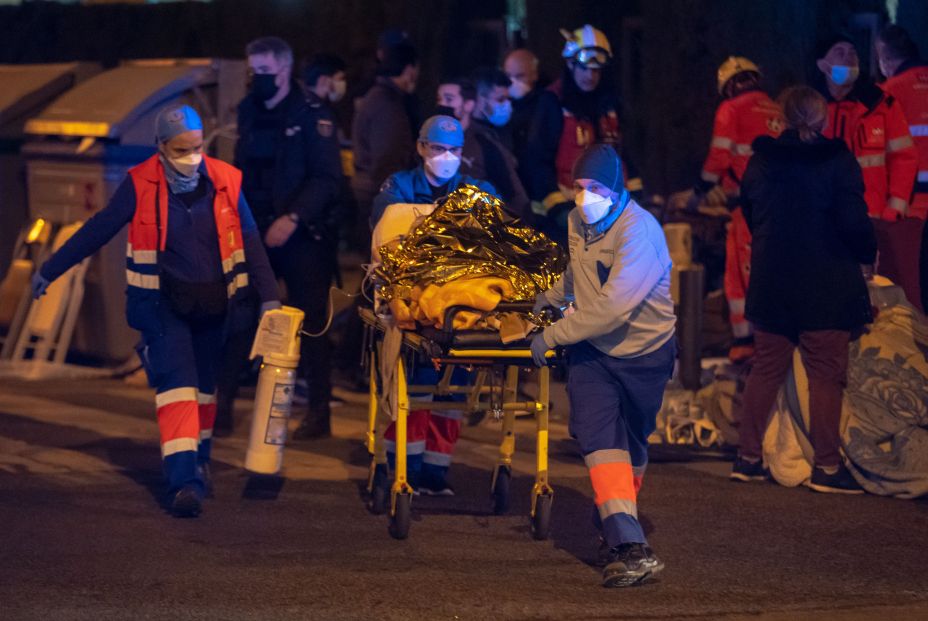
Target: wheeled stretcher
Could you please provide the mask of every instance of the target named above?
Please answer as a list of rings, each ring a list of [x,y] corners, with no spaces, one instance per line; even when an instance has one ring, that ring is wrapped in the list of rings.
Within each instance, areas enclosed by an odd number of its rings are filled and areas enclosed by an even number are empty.
[[[528,340],[523,340],[503,345],[499,332],[492,330],[454,330],[454,317],[460,312],[474,309],[458,306],[447,309],[443,329],[424,327],[414,331],[403,330],[401,351],[389,373],[382,373],[383,338],[392,324],[369,309],[361,309],[361,316],[367,327],[366,348],[369,363],[370,383],[369,421],[366,444],[372,457],[368,485],[371,511],[378,514],[389,513],[390,521],[389,533],[396,539],[405,539],[409,534],[413,489],[407,480],[407,417],[410,411],[421,409],[461,410],[468,414],[487,412],[502,420],[502,438],[490,485],[493,513],[502,515],[509,510],[509,493],[515,444],[514,426],[517,413],[526,412],[534,415],[536,422],[536,469],[531,501],[531,534],[537,540],[548,538],[553,492],[548,480],[549,366],[539,369],[536,400],[519,400],[519,368],[532,365]],[[380,400],[385,394],[396,398],[395,440],[396,450],[393,479],[390,483],[384,434],[393,419]],[[432,385],[408,385],[411,364],[433,364],[441,371],[439,383]],[[474,369],[471,385],[452,385],[452,374],[457,367]],[[532,303],[501,303],[496,310],[502,312],[523,312],[531,310]],[[410,399],[409,394],[436,396],[463,395],[464,401],[438,401]],[[547,355],[552,363],[558,359],[558,353],[550,350]]]

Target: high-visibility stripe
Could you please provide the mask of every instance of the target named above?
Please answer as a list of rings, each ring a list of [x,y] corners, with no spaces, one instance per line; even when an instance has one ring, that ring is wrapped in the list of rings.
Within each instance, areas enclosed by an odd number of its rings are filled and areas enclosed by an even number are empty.
[[[127,258],[132,259],[135,263],[142,264],[157,264],[157,252],[154,250],[142,250],[134,249],[131,243],[127,243],[127,252],[126,254]]]
[[[422,455],[425,451],[425,440],[421,441],[407,442],[407,455]],[[384,444],[387,451],[388,452],[396,453],[396,444],[394,440],[384,440]]]
[[[733,335],[737,338],[743,338],[751,336],[752,332],[752,328],[750,322],[746,321],[740,322],[732,322],[732,329]]]
[[[463,412],[460,410],[430,410],[430,416],[443,418],[452,420],[453,421],[458,421],[462,420],[463,416]]]
[[[205,393],[197,391],[197,400],[198,404],[202,405],[209,404],[216,404],[216,393]]]
[[[605,449],[592,452],[584,456],[584,460],[587,467],[591,468],[604,463],[631,463],[631,457],[628,451],[620,449]]]
[[[734,143],[732,139],[722,136],[713,136],[710,144],[710,148],[718,148],[727,151],[731,150]]]
[[[199,440],[211,439],[213,434],[213,429],[201,429],[199,433]]]
[[[176,438],[163,443],[161,446],[162,459],[176,453],[186,451],[196,451],[198,446],[198,440],[195,438],[188,438]]]
[[[636,495],[633,480],[632,467],[630,463],[614,463],[601,463],[589,469],[592,486],[594,490],[594,502],[598,507],[610,500],[623,500],[636,501]]]
[[[159,407],[157,413],[160,438],[162,443],[179,438],[191,438],[195,439],[199,438],[200,426],[196,402],[190,401],[181,401]]]
[[[197,402],[197,390],[192,387],[180,387],[156,394],[156,406],[160,408],[172,403],[184,401],[188,401]]]
[[[450,454],[430,451],[425,451],[423,457],[423,463],[446,467],[450,466],[452,462],[452,458]]]
[[[126,269],[127,285],[145,289],[156,290],[160,289],[160,279],[158,275],[143,274],[133,270]]]
[[[228,296],[231,297],[235,294],[237,290],[247,287],[249,282],[247,273],[241,273],[235,275],[234,279],[228,284]]]
[[[907,210],[908,204],[906,200],[896,197],[890,197],[887,203],[888,207],[903,214],[905,214]]]
[[[928,125],[913,125],[909,126],[910,134],[914,137],[928,137]]]
[[[643,477],[646,471],[647,465],[643,465],[641,466],[633,466],[633,475],[638,478]]]
[[[732,150],[736,155],[749,156],[753,154],[752,146],[749,144],[735,144]]]
[[[720,175],[704,170],[701,173],[701,180],[711,183],[718,183],[720,179]]]
[[[885,154],[880,154],[868,155],[856,157],[861,168],[878,167],[885,165]]]
[[[907,135],[890,140],[887,144],[887,152],[891,153],[915,146],[911,136]]]
[[[928,182],[928,171],[919,171],[917,175],[917,181],[921,183],[923,183]]]
[[[227,273],[231,271],[235,265],[245,263],[245,257],[244,250],[239,249],[232,252],[232,255],[222,261],[222,268],[224,273]]]
[[[728,304],[731,315],[736,315],[743,316],[745,312],[745,299],[729,299]]]
[[[611,499],[597,506],[600,518],[603,520],[612,515],[625,513],[637,519],[637,503],[633,501],[620,499]]]

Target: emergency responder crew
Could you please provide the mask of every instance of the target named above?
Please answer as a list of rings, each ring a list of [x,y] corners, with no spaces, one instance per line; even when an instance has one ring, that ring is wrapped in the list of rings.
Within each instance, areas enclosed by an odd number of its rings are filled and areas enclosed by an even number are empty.
[[[907,250],[920,244],[919,275],[918,281],[899,283],[906,291],[910,301],[914,304],[920,304],[923,311],[928,308],[928,241],[925,237],[925,221],[928,216],[928,63],[919,58],[918,48],[903,28],[890,24],[882,30],[876,42],[876,48],[881,72],[887,79],[882,85],[883,90],[895,99],[902,108],[918,153],[918,168],[908,213],[905,234],[908,239]],[[902,263],[911,265],[912,259],[907,256]],[[916,295],[915,288],[916,284],[920,291]]]
[[[422,162],[417,168],[396,173],[385,182],[373,205],[371,225],[375,227],[389,205],[397,203],[432,203],[465,185],[471,185],[496,196],[496,191],[490,183],[461,174],[459,168],[464,139],[464,131],[459,122],[452,117],[440,115],[429,118],[420,129],[417,152]],[[420,494],[449,496],[455,494],[447,481],[447,474],[451,464],[453,450],[460,433],[462,411],[419,410],[409,412],[407,426],[407,466],[410,483]],[[437,382],[441,378],[431,365],[423,365],[416,368],[410,381],[419,385]],[[395,431],[392,424],[386,431],[386,447],[391,460],[395,454]],[[456,372],[452,381],[460,385],[467,382],[467,374]]]
[[[533,210],[545,224],[545,231],[562,243],[566,238],[566,215],[572,207],[572,166],[584,149],[595,143],[610,144],[621,154],[622,144],[618,112],[619,102],[606,69],[612,58],[611,46],[604,33],[588,24],[572,33],[562,32],[567,41],[561,55],[566,60],[562,76],[540,96],[525,158],[521,164]],[[625,174],[626,188],[633,192],[641,190],[641,180],[632,174]],[[628,166],[628,157],[623,163]]]
[[[604,587],[630,586],[648,579],[664,567],[652,552],[638,519],[637,498],[648,459],[647,446],[675,360],[674,309],[670,293],[671,259],[661,227],[653,217],[633,201],[623,186],[621,160],[610,145],[595,145],[587,149],[574,164],[573,185],[576,208],[568,215],[570,264],[556,285],[536,298],[536,312],[547,306],[562,307],[572,299],[577,309],[533,337],[531,343],[532,357],[538,366],[545,365],[545,352],[556,347],[568,347],[568,394],[570,402],[569,432],[578,442],[590,472],[597,511],[594,518],[610,551],[603,575]]]
[[[416,50],[407,40],[385,50],[376,83],[359,102],[352,127],[352,139],[355,173],[352,179],[352,187],[358,206],[358,218],[357,222],[359,251],[366,252],[370,245],[369,225],[371,204],[385,180],[392,174],[413,166],[415,162],[415,127],[407,103],[407,96],[414,93],[418,77],[418,58]]]
[[[693,211],[713,186],[721,185],[733,207],[730,224],[727,231],[724,287],[734,339],[729,355],[732,361],[744,361],[753,354],[753,334],[751,324],[745,319],[745,303],[750,274],[750,254],[751,236],[737,203],[741,179],[752,153],[751,146],[756,137],[765,136],[777,137],[783,129],[784,123],[780,108],[760,87],[761,71],[753,62],[746,58],[732,56],[725,60],[718,69],[717,90],[724,99],[716,111],[709,152],[688,207]]]
[[[859,79],[859,59],[855,48],[849,37],[837,36],[821,46],[816,65],[822,75],[819,79],[819,89],[828,102],[828,122],[824,132],[825,137],[843,139],[857,159],[862,170],[868,211],[877,232],[879,255],[877,261],[877,271],[903,286],[908,293],[917,281],[917,258],[914,252],[906,252],[905,235],[899,233],[907,226],[903,220],[909,212],[908,204],[918,169],[918,155],[901,105],[892,95],[885,93],[868,79]]]
[[[105,209],[92,217],[33,276],[33,294],[39,298],[49,283],[100,248],[128,224],[126,314],[129,325],[142,333],[138,352],[154,389],[164,468],[172,513],[179,517],[197,516],[208,484],[212,426],[215,415],[214,378],[225,336],[243,326],[253,326],[255,306],[248,298],[257,292],[263,310],[279,307],[277,287],[258,230],[241,189],[241,172],[224,162],[203,155],[203,125],[197,113],[187,105],[173,105],[159,112],[154,129],[159,152],[130,170]]]
[[[305,311],[304,330],[317,334],[326,325],[329,291],[336,270],[337,236],[334,211],[339,199],[342,180],[342,170],[334,116],[326,102],[313,92],[305,93],[292,78],[293,57],[289,45],[277,37],[264,37],[249,43],[246,53],[252,77],[251,90],[238,106],[239,141],[236,146],[236,162],[243,171],[243,190],[253,209],[275,272],[285,282],[288,304]],[[330,434],[330,346],[327,335],[312,337],[304,335],[301,340],[300,375],[308,384],[308,405],[306,414],[292,437],[299,439],[326,436]]]
[[[476,178],[488,180],[498,191],[509,213],[528,222],[532,215],[528,196],[517,173],[517,162],[511,150],[511,138],[507,127],[512,115],[512,105],[508,95],[510,80],[500,69],[486,68],[477,71],[472,78],[477,95],[470,126],[465,132],[466,140],[470,133],[481,149],[483,169],[475,167],[465,168],[466,173]]]
[[[538,87],[539,75],[538,67],[539,61],[536,55],[529,50],[520,48],[512,51],[504,58],[503,70],[510,80],[509,94],[513,110],[510,126],[512,141],[512,151],[519,165],[518,171],[524,186],[528,185],[521,162],[525,161],[531,126],[542,90]]]

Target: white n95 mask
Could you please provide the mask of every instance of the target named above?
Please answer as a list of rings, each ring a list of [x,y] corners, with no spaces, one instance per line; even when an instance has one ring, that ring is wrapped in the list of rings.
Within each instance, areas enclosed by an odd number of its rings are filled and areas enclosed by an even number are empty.
[[[187,155],[175,158],[168,158],[169,161],[174,168],[182,175],[188,177],[192,177],[197,171],[203,159],[202,153],[191,153]]]
[[[456,174],[460,166],[460,158],[449,151],[446,151],[440,155],[431,157],[426,160],[426,166],[433,176],[442,181],[448,180]]]
[[[613,203],[612,199],[608,197],[604,197],[588,190],[583,190],[575,196],[575,203],[578,209],[583,222],[589,225],[594,224],[604,218],[608,213]]]

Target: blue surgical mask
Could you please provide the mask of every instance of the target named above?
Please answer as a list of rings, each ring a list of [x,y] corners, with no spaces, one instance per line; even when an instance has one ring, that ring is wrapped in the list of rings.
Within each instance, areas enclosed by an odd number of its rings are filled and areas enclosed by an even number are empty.
[[[859,68],[855,66],[837,65],[832,65],[830,75],[832,81],[837,85],[842,86],[854,83],[859,75]]]
[[[507,99],[505,101],[497,103],[491,103],[491,110],[486,119],[493,125],[497,127],[501,127],[507,124],[511,118],[512,110],[511,100]]]

